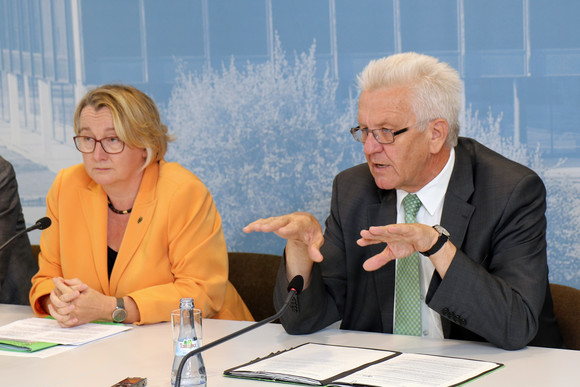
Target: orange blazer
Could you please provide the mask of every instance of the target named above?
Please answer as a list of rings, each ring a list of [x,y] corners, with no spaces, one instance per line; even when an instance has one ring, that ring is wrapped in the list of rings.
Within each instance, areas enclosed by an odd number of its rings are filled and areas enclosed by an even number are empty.
[[[228,256],[220,218],[210,193],[200,179],[178,164],[161,161],[146,168],[109,281],[107,266],[107,197],[103,189],[90,178],[81,164],[60,171],[47,195],[47,216],[51,218],[53,224],[42,232],[40,240],[39,270],[32,280],[30,303],[37,316],[47,316],[39,303],[39,298],[50,293],[53,288],[52,277],[77,278],[103,294],[117,297],[130,296],[138,306],[141,319],[137,324],[155,323],[170,320],[170,311],[179,308],[179,298],[192,297],[196,308],[201,309],[204,317],[237,320],[253,320],[251,314],[228,278]]]

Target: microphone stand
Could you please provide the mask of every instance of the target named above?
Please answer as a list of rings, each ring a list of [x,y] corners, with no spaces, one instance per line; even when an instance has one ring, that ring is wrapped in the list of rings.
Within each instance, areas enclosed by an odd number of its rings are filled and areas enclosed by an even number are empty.
[[[302,285],[296,286],[299,290],[291,288],[281,310],[275,314],[247,327],[205,345],[199,347],[184,356],[180,363],[176,373],[175,387],[181,387],[181,374],[187,360],[193,356],[206,350],[214,347],[240,335],[273,321],[283,315],[287,309],[292,299],[296,294],[300,293],[302,289]],[[290,283],[292,286],[294,279]],[[303,282],[302,277],[299,279]]]
[[[0,247],[0,251],[1,251],[15,240],[25,234],[31,231],[38,229],[43,230],[47,228],[51,225],[51,219],[47,217],[46,217],[39,219],[35,224],[19,232],[12,237],[3,244]]]

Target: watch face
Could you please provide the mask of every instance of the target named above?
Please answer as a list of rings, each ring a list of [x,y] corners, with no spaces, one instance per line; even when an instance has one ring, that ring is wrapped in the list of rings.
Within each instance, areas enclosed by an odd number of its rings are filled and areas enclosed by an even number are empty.
[[[126,310],[118,308],[113,313],[113,318],[114,322],[123,322],[127,316]]]
[[[436,226],[433,226],[438,232],[448,237],[450,236],[449,232],[446,229],[439,225],[434,225]]]

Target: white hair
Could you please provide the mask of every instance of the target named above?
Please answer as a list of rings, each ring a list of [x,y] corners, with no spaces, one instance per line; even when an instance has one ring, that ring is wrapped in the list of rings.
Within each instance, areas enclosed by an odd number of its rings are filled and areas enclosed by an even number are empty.
[[[372,91],[400,86],[409,86],[413,97],[411,104],[418,122],[424,124],[433,119],[442,118],[447,120],[449,127],[446,144],[452,147],[456,145],[459,131],[459,115],[461,108],[461,94],[462,84],[458,72],[449,65],[431,56],[411,52],[407,52],[371,61],[357,78],[359,88],[363,91]],[[424,130],[425,126],[421,125],[420,130]]]

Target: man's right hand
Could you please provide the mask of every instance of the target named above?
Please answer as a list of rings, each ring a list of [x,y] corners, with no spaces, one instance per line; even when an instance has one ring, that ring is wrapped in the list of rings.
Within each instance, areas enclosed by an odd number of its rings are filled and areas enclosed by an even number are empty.
[[[256,232],[273,232],[280,237],[287,240],[286,251],[286,262],[287,276],[289,280],[297,275],[301,275],[304,279],[306,288],[310,281],[310,275],[312,270],[313,262],[321,262],[323,259],[320,249],[324,241],[322,229],[318,221],[312,214],[304,212],[296,212],[290,214],[257,220],[244,227],[243,231],[247,233]]]

